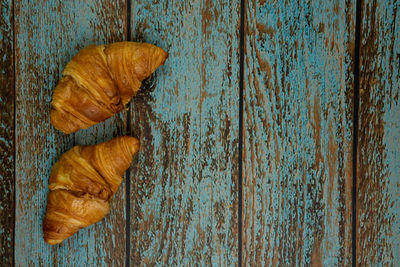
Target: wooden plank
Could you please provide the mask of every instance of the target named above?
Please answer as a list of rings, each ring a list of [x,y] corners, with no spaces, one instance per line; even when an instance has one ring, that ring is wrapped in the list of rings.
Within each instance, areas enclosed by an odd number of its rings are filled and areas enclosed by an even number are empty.
[[[400,92],[400,2],[391,0],[364,1],[362,8],[360,62],[360,101],[358,143],[357,210],[357,241],[356,246],[358,266],[400,266],[400,159],[400,102],[399,98]]]
[[[126,4],[124,0],[116,1],[107,0],[97,1],[25,1],[21,0],[16,2],[16,103],[17,109],[16,120],[16,196],[15,261],[17,266],[50,266],[54,265],[73,266],[100,266],[111,265],[120,266],[125,263],[125,187],[120,188],[112,203],[112,211],[102,222],[80,231],[61,245],[51,246],[44,243],[42,232],[42,220],[44,216],[48,191],[48,178],[53,164],[62,154],[76,144],[93,144],[122,134],[126,125],[121,117],[114,117],[106,122],[73,135],[67,136],[55,130],[49,123],[49,115],[52,92],[61,75],[62,70],[74,54],[87,45],[123,40],[126,33]]]
[[[134,1],[131,7],[133,40],[150,42],[166,49],[170,53],[166,63],[144,85],[141,93],[133,100],[131,125],[134,136],[139,136],[141,141],[141,151],[131,173],[131,226],[130,261],[132,265],[199,266],[222,266],[238,264],[238,168],[239,70],[239,1],[204,1],[148,1]]]
[[[245,2],[245,59],[244,82],[243,190],[243,264],[255,266],[351,266],[351,217],[352,167],[352,97],[353,93],[352,60],[355,26],[355,1],[292,1],[254,0]]]
[[[14,83],[13,40],[13,22],[12,1],[4,0],[0,0],[0,23],[1,27],[0,32],[0,105],[0,181],[0,266],[11,266],[13,262],[14,204]]]

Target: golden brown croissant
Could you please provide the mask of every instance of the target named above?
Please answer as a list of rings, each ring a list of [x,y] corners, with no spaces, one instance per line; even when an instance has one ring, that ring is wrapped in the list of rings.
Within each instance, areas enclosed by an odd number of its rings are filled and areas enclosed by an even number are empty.
[[[124,42],[112,43],[114,44],[96,46],[92,45],[85,48],[75,55],[65,68],[63,72],[63,76],[54,90],[52,104],[53,108],[50,113],[51,123],[59,130],[67,134],[75,132],[81,129],[85,129],[106,119],[121,111],[139,89],[142,81],[155,71],[158,67],[164,63],[168,55],[164,50],[156,46],[146,43]]]
[[[59,161],[54,165],[50,175],[49,184],[49,190],[46,214],[43,223],[44,240],[49,244],[53,245],[61,242],[81,229],[99,221],[110,211],[110,201],[117,190],[122,180],[122,176],[129,167],[133,156],[139,149],[139,142],[136,138],[125,136],[116,138],[106,142],[91,146],[76,146],[62,155]]]

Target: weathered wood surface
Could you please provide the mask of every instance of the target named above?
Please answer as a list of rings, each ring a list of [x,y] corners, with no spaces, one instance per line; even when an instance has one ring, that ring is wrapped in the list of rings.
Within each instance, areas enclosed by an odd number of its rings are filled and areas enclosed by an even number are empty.
[[[400,260],[400,105],[400,1],[373,0],[365,1],[362,7],[360,60],[360,102],[359,125],[357,196],[357,260],[358,266],[400,266]]]
[[[0,121],[0,266],[12,265],[13,259],[14,203],[14,76],[13,53],[13,23],[12,1],[4,0],[0,0],[0,23],[1,27],[0,32]]]
[[[238,163],[239,95],[239,1],[155,1],[132,1],[132,40],[150,42],[166,49],[170,53],[167,61],[143,87],[143,91],[132,101],[132,132],[141,139],[141,151],[131,173],[131,259],[132,265],[193,266],[225,266],[238,264]]]
[[[239,113],[239,54],[240,0],[159,1],[155,0],[45,1],[0,1],[0,61],[1,75],[0,110],[0,266],[12,265],[14,245],[16,266],[85,266],[124,265],[128,256],[130,265],[238,265]],[[352,264],[351,246],[353,90],[353,55],[355,36],[355,0],[336,1],[295,1],[245,0],[243,162],[243,242],[241,246],[244,266],[348,266]],[[360,65],[360,104],[358,141],[356,259],[358,266],[395,266],[400,264],[400,102],[400,2],[393,0],[364,0],[362,6]],[[130,112],[124,112],[95,127],[67,136],[55,130],[49,123],[51,95],[65,65],[78,50],[89,44],[124,40],[130,23],[132,40],[150,42],[169,51],[167,62],[143,85],[142,91],[133,101]],[[76,144],[95,144],[127,132],[141,139],[142,148],[130,171],[130,196],[126,199],[124,182],[114,199],[112,212],[101,222],[81,231],[61,245],[52,247],[43,242],[42,229],[48,190],[48,177],[52,166],[61,154]],[[16,103],[15,162],[14,157],[14,94]],[[15,80],[13,63],[14,34],[15,38]],[[14,229],[14,180],[16,221]],[[15,10],[15,34],[13,24],[13,5]]]
[[[106,122],[74,135],[67,136],[55,130],[49,123],[49,115],[52,92],[66,64],[78,50],[90,44],[115,41],[124,39],[126,34],[126,4],[123,0],[119,1],[104,0],[100,1],[24,1],[20,0],[15,3],[16,71],[16,214],[15,237],[15,262],[17,266],[50,266],[54,265],[71,266],[100,266],[109,265],[122,266],[125,261],[125,186],[120,188],[112,203],[113,210],[102,222],[80,231],[61,245],[51,246],[43,242],[42,221],[44,216],[48,191],[48,179],[53,163],[59,159],[60,155],[76,144],[93,144],[122,134],[126,123],[118,116]]]
[[[262,1],[248,0],[245,7],[244,123],[243,154],[243,264],[251,266],[351,266],[351,258],[352,134],[353,79],[352,54],[354,47],[355,17],[355,1]]]

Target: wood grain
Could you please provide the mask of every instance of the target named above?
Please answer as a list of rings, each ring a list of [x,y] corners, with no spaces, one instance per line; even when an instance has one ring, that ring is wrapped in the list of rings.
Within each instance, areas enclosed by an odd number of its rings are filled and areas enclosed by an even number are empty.
[[[102,222],[82,230],[62,244],[53,247],[44,243],[42,232],[42,220],[44,216],[48,191],[48,178],[53,164],[65,152],[75,144],[92,144],[109,139],[113,136],[121,135],[125,127],[121,116],[117,116],[95,127],[67,136],[55,130],[49,123],[49,115],[52,92],[61,75],[62,70],[74,54],[83,47],[93,43],[105,43],[124,39],[126,32],[126,5],[123,0],[119,1],[104,0],[100,1],[25,1],[16,1],[15,11],[16,41],[16,213],[15,240],[15,262],[17,266],[104,266],[109,265],[122,266],[125,261],[125,189],[123,185],[114,198],[111,212]]]
[[[132,265],[197,266],[225,266],[238,264],[238,152],[239,88],[239,1],[143,1],[134,1],[131,7],[133,39],[153,43],[169,51],[167,62],[145,83],[140,94],[133,100],[131,125],[134,135],[140,136],[141,148],[138,159],[131,172],[131,255],[130,261]]]
[[[354,48],[355,16],[355,1],[296,1],[248,0],[245,7],[245,58],[244,81],[243,192],[243,264],[252,266],[351,266],[351,215],[352,169],[352,98],[353,94],[352,55]]]
[[[0,2],[0,96],[0,190],[0,266],[10,266],[13,262],[14,203],[14,86],[13,37],[13,20],[12,1],[2,0]]]
[[[358,160],[357,195],[357,266],[400,266],[400,186],[399,182],[400,174],[400,66],[400,1],[364,1],[362,8],[360,62],[360,98]]]

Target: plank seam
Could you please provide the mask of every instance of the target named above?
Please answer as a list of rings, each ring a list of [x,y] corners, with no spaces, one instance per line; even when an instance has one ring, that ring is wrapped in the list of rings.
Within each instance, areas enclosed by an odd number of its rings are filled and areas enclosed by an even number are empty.
[[[12,79],[13,87],[13,129],[14,127],[13,136],[13,170],[14,176],[13,187],[13,225],[12,242],[13,246],[12,253],[12,266],[15,266],[15,243],[16,209],[16,171],[16,166],[15,162],[16,158],[16,83],[16,56],[15,49],[16,51],[15,17],[15,2],[16,1],[12,0],[12,20],[11,18],[12,26],[12,36],[13,42],[12,53],[13,75]]]
[[[243,161],[243,116],[244,78],[244,36],[245,34],[244,30],[245,14],[245,0],[241,0],[240,5],[240,49],[239,62],[240,66],[239,83],[239,128],[239,163],[238,161],[239,168],[238,183],[239,187],[238,191],[239,195],[238,216],[238,226],[239,230],[238,235],[238,258],[239,266],[242,266],[242,239],[243,217],[243,164],[242,159]]]
[[[357,266],[357,253],[356,249],[357,245],[357,166],[358,144],[359,115],[359,101],[360,79],[359,75],[360,61],[360,46],[361,24],[361,20],[362,0],[356,0],[356,17],[355,40],[354,63],[354,80],[353,123],[353,142],[352,161],[353,177],[352,200],[352,266]]]
[[[126,223],[125,228],[126,237],[125,266],[130,266],[130,218],[131,220],[130,211],[131,208],[130,203],[130,190],[131,192],[130,186],[131,180],[130,182],[131,175],[129,167],[126,173],[126,190],[125,194],[126,204],[125,203],[126,209]],[[126,35],[127,41],[131,41],[131,1],[127,0],[126,3],[127,7],[126,8],[126,18],[127,22]],[[127,135],[131,135],[131,105],[130,103],[128,109],[126,127]]]

